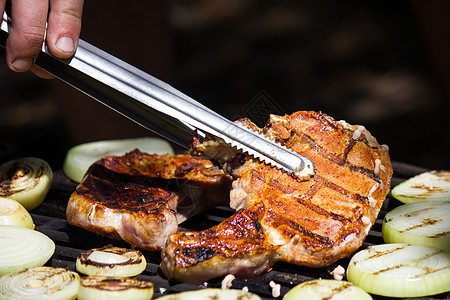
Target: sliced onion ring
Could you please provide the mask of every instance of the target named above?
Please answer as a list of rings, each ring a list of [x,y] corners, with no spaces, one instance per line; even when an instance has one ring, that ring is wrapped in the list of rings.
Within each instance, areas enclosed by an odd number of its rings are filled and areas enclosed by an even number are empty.
[[[90,250],[82,253],[77,257],[76,266],[77,271],[86,275],[126,277],[136,276],[145,270],[146,266],[146,259],[138,250],[126,249],[110,245],[103,247]]]
[[[55,251],[55,245],[53,241],[41,232],[21,227],[5,225],[0,225],[0,276],[26,268],[42,266],[48,261]]]
[[[363,300],[369,300],[373,298],[365,291],[349,282],[344,281],[321,279],[303,282],[291,289],[283,298],[283,300],[310,300],[323,299],[344,300],[348,299]]]
[[[152,282],[140,280],[134,278],[122,277],[110,277],[88,276],[81,278],[78,296],[78,300],[114,300],[133,299],[137,300],[144,299],[151,299],[153,295],[154,286]]]
[[[66,176],[76,182],[81,182],[87,170],[94,162],[103,157],[113,155],[122,155],[135,149],[138,149],[142,152],[153,154],[173,154],[174,152],[170,144],[164,139],[152,137],[144,137],[140,138],[120,139],[99,141],[81,144],[69,149],[66,155],[63,166],[63,170]]]
[[[40,158],[30,157],[25,157],[6,162],[0,166],[0,197],[4,197],[15,200],[22,204],[28,211],[40,205],[48,193],[53,177],[53,173],[48,163]]]
[[[403,182],[394,187],[391,192],[393,197],[404,203],[409,203],[427,201],[450,201],[450,171],[435,171],[426,172],[422,173]]]
[[[396,244],[383,244],[369,247],[355,254],[350,261],[347,271],[347,279],[354,284],[360,287],[369,293],[389,297],[419,297],[443,293],[450,291],[450,254],[435,248],[418,245]]]
[[[212,300],[210,299],[219,300],[262,300],[259,296],[250,292],[245,292],[241,290],[233,289],[206,288],[200,290],[177,293],[168,295],[158,298],[162,300],[193,300],[191,299],[200,300]]]
[[[11,273],[0,278],[0,299],[18,299],[29,300],[44,299],[61,300],[76,299],[79,287],[79,275],[75,273],[62,268],[44,267],[37,267],[19,271],[14,273]]]
[[[402,205],[387,213],[383,221],[382,232],[385,243],[401,243],[430,246],[441,249],[450,253],[450,202],[442,201],[427,201],[425,202],[419,202]]]
[[[36,227],[31,216],[27,210],[17,201],[6,198],[0,197],[0,225],[10,225],[33,229]]]

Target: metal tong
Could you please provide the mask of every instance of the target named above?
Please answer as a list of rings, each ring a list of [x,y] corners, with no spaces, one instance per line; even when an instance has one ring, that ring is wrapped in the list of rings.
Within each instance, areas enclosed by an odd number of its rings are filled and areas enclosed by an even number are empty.
[[[193,136],[197,135],[202,138],[209,134],[221,139],[226,143],[253,156],[266,163],[283,170],[301,180],[306,179],[314,174],[314,165],[312,161],[273,141],[237,123],[232,122],[169,85],[80,39],[75,55],[72,59],[64,61],[53,56],[44,43],[41,52],[35,62],[38,66],[70,85],[148,129],[184,147],[188,147],[192,141]],[[0,46],[5,47],[11,26],[9,15],[4,11],[0,34]]]

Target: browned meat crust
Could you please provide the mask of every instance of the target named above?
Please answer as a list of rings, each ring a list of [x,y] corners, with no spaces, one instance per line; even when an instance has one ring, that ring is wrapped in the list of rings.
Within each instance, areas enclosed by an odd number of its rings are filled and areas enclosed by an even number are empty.
[[[229,203],[226,194],[230,187],[231,177],[212,165],[210,161],[202,158],[185,155],[172,156],[166,155],[150,155],[136,150],[123,156],[112,156],[103,158],[91,166],[82,182],[71,196],[66,211],[67,218],[69,223],[100,235],[123,240],[134,246],[147,250],[161,250],[169,235],[177,231],[179,223],[189,217],[213,206]]]
[[[161,268],[170,279],[187,282],[196,283],[229,273],[245,277],[256,276],[267,270],[276,260],[312,267],[326,266],[350,254],[359,248],[375,220],[389,189],[392,171],[387,147],[379,145],[374,137],[362,126],[353,126],[343,122],[338,122],[323,113],[311,112],[298,112],[287,116],[272,116],[265,128],[260,129],[246,119],[241,122],[312,160],[316,168],[316,173],[311,180],[299,182],[286,173],[249,158],[243,165],[233,170],[235,178],[230,196],[231,206],[238,210],[236,214],[215,227],[199,232],[182,232],[171,235],[162,256]],[[198,153],[206,153],[205,149],[213,147],[214,143],[198,144],[194,150]]]

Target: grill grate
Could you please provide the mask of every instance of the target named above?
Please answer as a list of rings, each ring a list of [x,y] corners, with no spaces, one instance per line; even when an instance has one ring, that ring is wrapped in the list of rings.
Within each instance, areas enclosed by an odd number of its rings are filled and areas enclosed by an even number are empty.
[[[76,184],[67,179],[61,171],[56,171],[52,187],[45,201],[36,209],[31,212],[37,230],[43,232],[55,242],[56,250],[53,256],[47,264],[49,266],[65,268],[74,271],[76,258],[81,252],[110,244],[121,247],[129,247],[128,244],[98,236],[85,230],[69,225],[66,220],[65,213],[66,205],[71,193],[75,190]],[[270,272],[261,275],[254,279],[246,280],[235,279],[232,284],[232,288],[241,289],[246,286],[250,291],[259,295],[263,299],[272,299],[272,291],[268,282],[273,281],[281,285],[281,295],[278,299],[282,298],[287,291],[296,285],[306,281],[321,278],[332,278],[330,273],[336,266],[340,265],[346,268],[351,257],[347,257],[326,268],[320,268],[316,269],[297,266],[285,263],[277,263]],[[166,294],[199,289],[205,287],[220,287],[222,278],[211,280],[204,284],[199,286],[180,283],[172,283],[167,281],[159,269],[159,265],[161,261],[160,252],[142,251],[147,260],[147,266],[145,271],[136,277],[153,282],[155,286],[154,299]],[[182,224],[182,229],[196,230],[213,226],[233,214],[233,210],[226,207],[218,207],[188,220]],[[383,243],[381,229],[383,216],[389,211],[402,203],[388,196],[372,229],[364,242],[362,247]],[[394,174],[392,187],[410,177],[426,170],[421,168],[393,161]],[[446,293],[423,299],[450,299],[450,293]],[[373,296],[374,299],[389,299],[385,297]]]

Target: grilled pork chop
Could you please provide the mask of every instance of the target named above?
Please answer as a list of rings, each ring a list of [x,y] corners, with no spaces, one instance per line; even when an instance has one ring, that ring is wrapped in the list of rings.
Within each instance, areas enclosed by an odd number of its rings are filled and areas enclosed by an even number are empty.
[[[111,156],[101,159],[92,165],[82,181],[70,197],[66,211],[67,219],[69,223],[100,235],[115,239],[121,239],[135,247],[147,250],[161,250],[169,235],[176,232],[180,223],[191,216],[211,207],[228,204],[229,200],[227,195],[231,185],[231,176],[214,166],[209,160],[188,155],[171,156],[167,155],[151,155],[135,150],[123,156]]]
[[[223,166],[232,171],[234,178],[230,195],[231,207],[236,209],[236,214],[212,228],[197,232],[179,232],[171,235],[162,254],[161,268],[169,279],[197,284],[209,279],[227,274],[248,278],[256,276],[267,271],[277,260],[310,267],[323,267],[349,255],[360,247],[376,218],[390,186],[392,171],[387,147],[379,145],[374,137],[362,126],[353,126],[318,112],[298,112],[291,115],[271,117],[267,125],[262,130],[247,120],[240,120],[243,124],[271,138],[313,161],[316,167],[315,174],[310,180],[300,181],[286,173],[250,158],[237,167],[235,159]],[[219,158],[224,156],[224,149],[228,146],[212,140],[194,145],[194,152]],[[233,157],[237,151],[232,150],[228,157]]]

